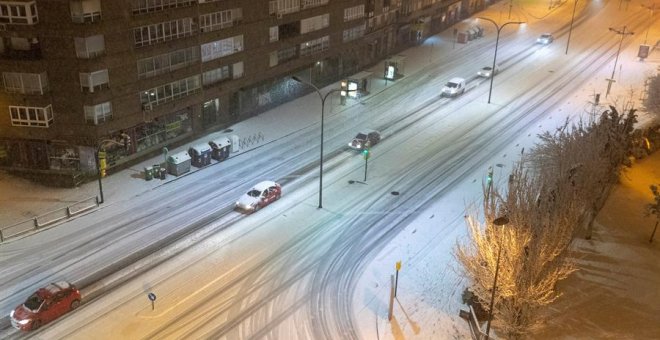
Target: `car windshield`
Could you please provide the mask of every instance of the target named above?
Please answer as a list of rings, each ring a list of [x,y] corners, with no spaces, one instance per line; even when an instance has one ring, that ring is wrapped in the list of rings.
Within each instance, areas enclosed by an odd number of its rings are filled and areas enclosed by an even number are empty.
[[[543,39],[547,39],[551,37],[550,36],[549,34],[545,34],[541,36]]]
[[[483,70],[488,71],[492,70],[491,69],[491,67],[484,67]]]
[[[248,196],[253,197],[259,197],[261,193],[261,191],[254,189],[250,190],[247,194]]]
[[[25,301],[24,306],[29,309],[35,311],[33,310],[38,310],[38,309],[41,305],[43,301],[38,295],[34,294],[31,296]]]
[[[366,134],[360,133],[355,137],[355,139],[360,140],[366,140],[367,137]]]
[[[453,88],[454,88],[458,87],[458,84],[452,82],[448,82],[446,85],[446,87]]]

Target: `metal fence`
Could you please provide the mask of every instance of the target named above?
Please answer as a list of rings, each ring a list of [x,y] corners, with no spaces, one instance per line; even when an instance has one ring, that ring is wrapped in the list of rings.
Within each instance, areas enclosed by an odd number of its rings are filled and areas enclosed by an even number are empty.
[[[40,229],[70,218],[74,216],[99,206],[99,201],[97,196],[93,196],[74,203],[66,207],[54,210],[24,221],[5,227],[0,227],[0,243],[12,238],[14,238]]]

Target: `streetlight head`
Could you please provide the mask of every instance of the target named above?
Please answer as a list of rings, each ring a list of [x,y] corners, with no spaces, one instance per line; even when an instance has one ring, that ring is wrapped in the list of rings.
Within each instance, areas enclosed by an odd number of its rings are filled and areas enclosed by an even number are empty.
[[[509,223],[509,218],[506,216],[503,216],[496,218],[492,223],[497,226],[503,226]]]

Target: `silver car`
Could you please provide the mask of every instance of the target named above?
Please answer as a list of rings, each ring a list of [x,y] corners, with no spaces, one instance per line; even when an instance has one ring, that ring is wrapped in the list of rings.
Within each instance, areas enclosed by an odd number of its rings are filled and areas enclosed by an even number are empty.
[[[247,213],[251,213],[256,211],[279,199],[282,195],[281,185],[272,181],[264,181],[257,184],[253,187],[238,200],[235,205],[235,209]]]
[[[492,67],[488,66],[485,67],[484,67],[479,71],[477,73],[478,76],[486,78],[490,78],[493,74],[497,74],[499,71],[496,67],[494,73]]]
[[[548,33],[544,33],[537,39],[537,43],[546,45],[549,44],[553,42],[553,38],[552,34]]]

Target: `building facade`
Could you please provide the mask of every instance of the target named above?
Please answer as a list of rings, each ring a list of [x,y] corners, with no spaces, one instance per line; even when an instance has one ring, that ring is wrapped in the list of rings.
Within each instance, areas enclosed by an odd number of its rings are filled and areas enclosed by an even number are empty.
[[[95,152],[104,149],[109,170],[144,159],[161,149],[222,128],[299,96],[309,89],[290,79],[294,75],[321,87],[371,65],[448,27],[465,15],[484,7],[483,1],[467,0],[10,0],[0,0],[0,70],[3,88],[0,92],[0,167],[15,172],[36,174],[40,177],[96,173]]]

